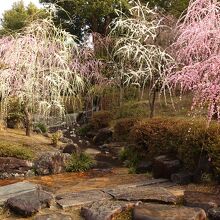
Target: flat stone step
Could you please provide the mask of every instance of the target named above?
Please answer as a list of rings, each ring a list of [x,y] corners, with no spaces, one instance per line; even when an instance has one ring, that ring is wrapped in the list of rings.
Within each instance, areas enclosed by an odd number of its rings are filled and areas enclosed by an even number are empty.
[[[85,207],[82,207],[81,211],[81,215],[86,219],[84,220],[109,220],[113,219],[115,215],[127,210],[135,207],[138,203],[127,202],[121,201],[116,201],[110,200],[112,201],[106,201],[96,202],[89,205]]]
[[[205,211],[199,208],[195,208],[181,207],[171,205],[151,204],[141,204],[141,205],[134,208],[133,213],[132,219],[135,220],[185,220],[206,220],[206,215]]]
[[[97,201],[100,201],[109,200],[113,198],[108,194],[100,190],[88,190],[90,191],[85,191],[73,193],[69,193],[61,195],[56,196],[56,200],[57,204],[61,206],[64,210],[64,208],[72,207],[79,208],[79,207],[87,205]]]
[[[141,186],[137,187],[123,188],[118,188],[109,190],[105,190],[103,191],[114,197],[114,199],[118,200],[127,201],[133,201],[152,202],[159,203],[176,204],[177,202],[177,197],[170,192],[165,188],[156,186]]]
[[[12,184],[5,186],[0,187],[0,206],[3,206],[6,201],[10,198],[16,196],[29,192],[34,191],[41,188],[39,185],[28,182],[21,182],[13,184]]]

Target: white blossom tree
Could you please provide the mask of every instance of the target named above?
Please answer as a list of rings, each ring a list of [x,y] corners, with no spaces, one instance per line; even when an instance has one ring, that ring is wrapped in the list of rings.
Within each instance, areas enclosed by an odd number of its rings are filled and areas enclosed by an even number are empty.
[[[166,82],[166,71],[164,71],[167,64],[173,61],[172,57],[162,47],[157,44],[156,40],[160,31],[163,26],[161,23],[161,18],[155,11],[150,9],[147,5],[142,5],[139,0],[131,3],[133,6],[130,10],[130,17],[126,17],[122,12],[119,12],[119,17],[112,22],[112,30],[111,34],[119,37],[116,43],[115,50],[115,54],[116,60],[119,60],[121,68],[120,72],[121,78],[125,78],[125,83],[131,84],[135,84],[141,87],[143,91],[147,86],[149,89],[149,95],[150,117],[153,117],[154,113],[154,106],[156,97],[156,93],[167,86]]]
[[[83,87],[83,81],[79,72],[71,68],[69,64],[78,53],[78,47],[73,36],[55,26],[50,18],[46,19],[40,20],[34,22],[20,33],[13,36],[4,37],[0,39],[0,87],[1,109],[1,118],[5,117],[7,113],[7,108],[9,100],[12,96],[18,98],[20,103],[24,105],[24,109],[26,122],[26,135],[30,136],[31,128],[31,115],[33,112],[37,112],[45,117],[49,115],[54,107],[61,115],[64,111],[64,99],[72,96],[79,92]]]

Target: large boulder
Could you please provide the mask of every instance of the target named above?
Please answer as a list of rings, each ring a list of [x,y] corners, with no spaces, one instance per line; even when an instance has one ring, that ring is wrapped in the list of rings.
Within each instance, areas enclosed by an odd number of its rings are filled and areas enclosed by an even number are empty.
[[[49,152],[40,156],[34,163],[34,168],[37,175],[45,175],[56,174],[60,173],[65,172],[66,166],[71,156],[69,154],[65,154],[60,152]]]
[[[1,179],[13,177],[19,176],[23,176],[27,174],[29,170],[31,170],[33,166],[33,163],[29,161],[15,158],[13,157],[0,157],[0,177]]]
[[[198,207],[203,209],[207,211],[212,208],[216,208],[216,207],[220,206],[220,196],[217,194],[203,192],[191,191],[185,191],[184,194],[184,205],[191,207]]]
[[[113,133],[111,129],[107,128],[102,128],[104,129],[100,129],[97,134],[93,139],[94,143],[97,144],[102,144],[110,142],[112,139]]]
[[[7,199],[6,205],[11,211],[17,215],[20,215],[24,217],[28,217],[33,215],[40,211],[41,207],[42,208],[50,207],[53,197],[50,193],[40,190],[37,190],[29,192]]]
[[[132,219],[135,220],[178,220],[206,220],[206,214],[203,209],[197,208],[179,207],[175,206],[155,204],[142,204],[142,205],[135,207],[133,211],[133,215]]]
[[[193,179],[193,174],[188,172],[183,171],[181,172],[172,174],[171,177],[171,181],[177,184],[184,185],[191,183]]]
[[[177,173],[181,167],[181,164],[179,160],[174,158],[172,158],[166,155],[161,155],[163,156],[159,156],[155,158],[154,157],[153,166],[153,174],[154,178],[165,178],[169,179],[173,173]]]
[[[220,220],[220,207],[216,208],[213,208],[208,210],[208,216],[210,220]]]
[[[136,173],[138,174],[150,172],[152,171],[152,162],[148,161],[140,161],[137,165],[136,169]]]
[[[70,154],[77,153],[79,149],[78,145],[76,144],[70,143],[72,144],[68,144],[64,147],[63,152],[64,153]]]

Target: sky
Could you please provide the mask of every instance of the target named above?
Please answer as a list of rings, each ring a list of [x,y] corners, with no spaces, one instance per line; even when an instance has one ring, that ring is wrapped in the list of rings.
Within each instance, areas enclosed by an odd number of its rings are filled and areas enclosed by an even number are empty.
[[[5,10],[11,9],[12,5],[14,2],[18,2],[20,0],[0,0],[0,18],[2,18],[2,15]],[[39,7],[40,5],[39,0],[24,0],[22,1],[26,4],[24,5],[28,5],[31,1],[32,2],[37,6]]]

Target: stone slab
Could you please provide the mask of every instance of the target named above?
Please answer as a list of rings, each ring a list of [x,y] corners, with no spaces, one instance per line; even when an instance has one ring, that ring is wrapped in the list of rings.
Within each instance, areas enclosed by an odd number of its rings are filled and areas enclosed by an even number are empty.
[[[19,195],[29,192],[34,191],[37,189],[42,188],[39,185],[28,182],[17,182],[19,183],[12,184],[5,186],[0,187],[0,206],[4,205],[4,203],[10,198]]]
[[[100,201],[109,200],[113,198],[108,194],[99,190],[88,190],[90,191],[85,191],[73,193],[69,193],[61,195],[56,196],[56,200],[57,204],[61,206],[63,209],[66,208],[73,207],[78,208],[82,206],[84,206],[97,201]]]
[[[86,219],[84,220],[109,220],[113,219],[115,215],[127,210],[135,207],[138,203],[127,202],[121,201],[117,201],[109,200],[111,201],[106,201],[96,202],[89,205],[85,207],[82,207],[81,211],[81,215]]]
[[[150,202],[165,203],[172,204],[176,204],[177,200],[176,196],[175,196],[170,192],[166,189],[162,187],[154,186],[142,186],[138,187],[122,188],[107,190],[103,191],[114,197],[114,199],[118,200],[129,201],[135,201]]]
[[[133,216],[132,219],[135,220],[206,220],[206,215],[205,211],[199,208],[195,208],[181,207],[171,205],[151,204],[142,204],[139,206],[134,208],[133,212]]]

